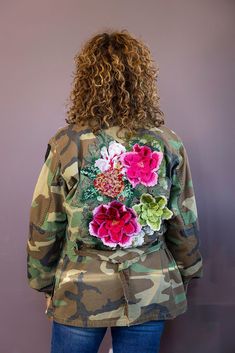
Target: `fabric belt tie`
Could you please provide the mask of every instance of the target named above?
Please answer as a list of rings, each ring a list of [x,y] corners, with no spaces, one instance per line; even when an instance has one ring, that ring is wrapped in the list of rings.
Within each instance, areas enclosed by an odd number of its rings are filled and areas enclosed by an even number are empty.
[[[76,250],[77,255],[85,255],[92,256],[96,258],[101,261],[106,261],[117,265],[117,269],[122,286],[126,302],[126,309],[128,312],[128,303],[133,299],[129,290],[128,276],[127,269],[133,264],[139,261],[143,257],[150,253],[163,249],[167,248],[164,235],[160,234],[157,240],[150,244],[145,245],[141,247],[121,249],[115,250],[99,250],[88,248],[80,250]]]
[[[149,244],[142,246],[130,248],[113,250],[99,250],[92,248],[84,247],[81,249],[76,249],[75,251],[77,255],[94,257],[102,261],[106,261],[114,264],[118,264],[117,270],[120,271],[126,269],[132,264],[138,261],[141,257],[158,250],[163,249],[167,247],[164,235],[159,235],[157,240]]]

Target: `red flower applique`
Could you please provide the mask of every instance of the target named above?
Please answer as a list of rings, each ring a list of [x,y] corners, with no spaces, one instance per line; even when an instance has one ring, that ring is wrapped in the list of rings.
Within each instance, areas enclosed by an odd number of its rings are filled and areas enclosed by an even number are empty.
[[[93,218],[89,225],[89,230],[90,234],[97,237],[101,239],[104,244],[114,248],[118,244],[123,247],[128,246],[132,244],[133,236],[140,232],[141,226],[137,219],[137,215],[133,209],[127,207],[119,201],[115,200],[107,204],[103,204],[96,207],[93,211]]]
[[[104,194],[110,197],[115,197],[122,192],[124,188],[124,184],[122,176],[119,169],[109,169],[109,170],[102,173],[99,173],[94,180],[94,186],[100,191]]]

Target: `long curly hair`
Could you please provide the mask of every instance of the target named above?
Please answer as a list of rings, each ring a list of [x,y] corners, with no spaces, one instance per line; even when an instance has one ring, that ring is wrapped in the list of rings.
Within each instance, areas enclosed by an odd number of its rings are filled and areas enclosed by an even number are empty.
[[[138,128],[157,127],[164,124],[164,115],[159,106],[159,100],[158,89],[156,83],[159,71],[159,68],[154,63],[149,49],[142,41],[135,38],[126,29],[119,31],[107,31],[95,35],[84,44],[82,50],[74,56],[75,68],[72,89],[66,105],[68,107],[66,121],[69,124],[89,125],[95,135],[99,130],[117,125],[119,126],[119,133],[123,128],[127,129],[127,137],[130,137],[137,132]]]

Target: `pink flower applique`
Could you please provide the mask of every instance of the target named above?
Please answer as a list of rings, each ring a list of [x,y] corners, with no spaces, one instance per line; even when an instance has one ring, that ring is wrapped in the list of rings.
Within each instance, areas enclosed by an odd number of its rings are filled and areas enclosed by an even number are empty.
[[[157,184],[158,178],[157,170],[158,170],[163,158],[163,152],[152,151],[150,147],[146,146],[141,146],[138,144],[134,144],[133,151],[127,152],[122,153],[119,157],[120,161],[124,167],[126,175],[133,187],[140,183],[146,186],[153,186]]]
[[[97,237],[101,239],[104,244],[111,247],[116,247],[118,243],[122,247],[127,247],[132,244],[133,236],[140,232],[142,227],[139,223],[137,219],[137,215],[133,209],[127,207],[119,201],[114,200],[106,204],[102,204],[96,207],[93,211],[93,218],[89,225],[89,230],[90,234]]]

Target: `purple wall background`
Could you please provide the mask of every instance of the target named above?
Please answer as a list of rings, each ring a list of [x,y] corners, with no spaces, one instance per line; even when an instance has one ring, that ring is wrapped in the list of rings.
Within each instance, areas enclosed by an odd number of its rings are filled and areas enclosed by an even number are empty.
[[[1,264],[0,268],[1,282],[1,308],[0,353],[49,353],[51,323],[44,316],[44,296],[26,286],[26,257],[25,250],[27,237],[29,209],[33,190],[45,153],[47,141],[64,122],[65,113],[64,102],[69,93],[73,66],[73,57],[82,43],[92,35],[109,27],[116,29],[126,29],[146,42],[150,47],[154,57],[160,68],[159,86],[161,98],[161,108],[165,112],[167,125],[178,133],[184,141],[188,151],[196,194],[201,228],[202,252],[204,259],[204,278],[190,284],[188,291],[189,308],[186,314],[168,322],[162,341],[162,353],[172,352],[177,353],[232,353],[235,349],[235,338],[232,332],[235,314],[234,283],[235,260],[234,255],[235,240],[233,223],[234,219],[234,123],[235,80],[234,15],[235,1],[185,0],[146,1],[75,1],[47,0],[38,1],[21,0],[20,2],[2,1],[0,26],[1,46],[1,142],[2,146],[1,199]],[[110,346],[110,334],[108,330],[100,351],[108,353]]]

